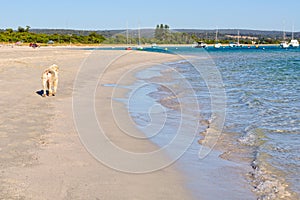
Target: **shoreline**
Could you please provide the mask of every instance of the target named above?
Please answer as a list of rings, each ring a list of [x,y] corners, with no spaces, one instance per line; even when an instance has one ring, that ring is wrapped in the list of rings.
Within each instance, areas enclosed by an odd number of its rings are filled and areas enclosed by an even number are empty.
[[[146,47],[150,47],[153,45],[151,44],[144,44],[140,45],[134,44],[59,44],[55,45],[41,44],[41,46],[35,49],[44,48],[102,48],[100,47],[107,48],[105,47],[119,48],[134,47],[141,46],[145,48]],[[26,43],[21,45],[17,45],[13,43],[2,43],[1,45],[0,43],[0,48],[5,48],[5,47],[9,48],[13,47],[20,48],[24,48],[26,47],[31,48],[33,47],[29,47],[29,42],[28,44]],[[190,47],[194,45],[192,44],[158,44],[158,46],[167,47]],[[251,46],[264,46],[268,47],[273,46],[280,46],[280,44],[240,44],[244,47]],[[222,44],[222,47],[229,47],[230,42],[225,44]],[[215,45],[213,44],[207,44],[208,47],[212,47]]]
[[[3,113],[0,118],[1,136],[0,156],[2,171],[0,178],[1,198],[6,199],[28,198],[33,199],[93,199],[97,198],[104,199],[160,199],[164,198],[179,199],[191,199],[189,192],[184,186],[184,177],[175,168],[171,166],[156,172],[137,175],[118,172],[102,164],[93,158],[82,145],[79,139],[74,126],[72,110],[72,103],[73,83],[81,63],[90,55],[91,51],[54,48],[44,48],[37,50],[18,48],[13,48],[8,50],[0,50],[1,57],[0,72],[2,86],[7,89],[1,92],[4,97],[0,102]],[[126,62],[117,63],[109,68],[103,81],[107,83],[113,83],[121,75],[135,64],[132,59],[136,62],[148,60],[160,63],[175,58],[170,55],[140,52],[135,52],[130,59],[124,58]],[[58,64],[60,68],[58,92],[57,96],[43,98],[35,93],[41,89],[40,77],[43,69],[54,63]],[[147,151],[158,148],[148,141],[139,144],[123,137],[119,129],[110,121],[106,121],[102,118],[111,140],[122,147],[134,151]],[[108,107],[102,105],[110,103],[111,88],[98,86],[101,92],[96,98],[96,102],[101,102],[100,106],[96,108],[99,117],[104,116],[106,120],[111,120],[108,116],[109,112]],[[121,51],[97,51],[100,61],[110,56],[114,57],[120,55]],[[126,108],[117,104],[116,108],[121,118],[128,122],[126,117],[127,113]],[[119,92],[121,96],[125,93]]]
[[[252,188],[245,176],[245,174],[252,168],[244,162],[233,161],[222,157],[223,153],[222,148],[214,148],[209,155],[202,159],[199,158],[198,151],[205,146],[198,143],[198,140],[203,137],[201,134],[197,134],[191,146],[185,153],[174,165],[178,167],[180,171],[182,171],[187,180],[186,185],[193,191],[193,195],[198,199],[223,199],[240,199],[240,195],[247,199],[254,199],[255,195],[251,190]],[[147,92],[151,92],[146,95],[153,99],[154,102],[157,102],[168,109],[172,110],[170,114],[171,121],[165,123],[166,130],[162,131],[161,136],[156,135],[151,141],[160,146],[163,146],[173,138],[168,136],[162,136],[165,134],[167,135],[177,131],[176,122],[180,121],[180,114],[176,114],[182,109],[182,99],[180,106],[177,98],[182,98],[181,95],[175,97],[173,93],[168,94],[168,85],[172,85],[176,88],[180,88],[180,85],[176,85],[176,81],[172,83],[172,76],[168,70],[160,69],[157,67],[151,67],[142,71],[139,76],[141,81],[145,77],[144,84],[149,84],[154,83],[157,85],[162,85],[166,84],[167,88],[159,87],[152,91],[144,90]],[[134,115],[138,121],[140,109],[140,105]],[[207,120],[204,116],[200,115],[199,124]],[[206,131],[207,127],[204,123],[203,125],[200,125],[200,130]],[[149,74],[154,74],[154,77],[149,78]],[[145,135],[151,135],[151,131],[150,133],[145,132]],[[158,71],[162,71],[160,76],[158,76]],[[178,64],[172,63],[173,67]],[[143,111],[149,109],[147,106]],[[211,177],[214,177],[212,182]],[[202,109],[200,108],[200,114]],[[172,121],[173,118],[176,121]]]

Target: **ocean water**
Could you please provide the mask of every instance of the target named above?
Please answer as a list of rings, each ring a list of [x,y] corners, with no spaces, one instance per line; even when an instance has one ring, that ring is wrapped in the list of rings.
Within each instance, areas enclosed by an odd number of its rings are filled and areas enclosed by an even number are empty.
[[[268,46],[259,48],[251,47],[238,48],[200,49],[189,47],[161,47],[162,51],[154,51],[178,55],[178,61],[155,66],[139,71],[136,75],[137,80],[135,84],[125,87],[132,90],[122,102],[127,104],[129,113],[137,127],[154,143],[163,148],[168,146],[176,137],[180,128],[184,127],[182,133],[188,138],[193,137],[182,156],[176,159],[175,165],[186,175],[187,188],[191,190],[195,198],[208,200],[221,199],[237,200],[242,199],[300,199],[300,71],[300,49],[283,49]],[[222,126],[217,128],[221,130],[216,141],[210,138],[210,130],[216,127],[213,123],[224,116],[224,121],[218,121]],[[226,115],[219,115],[221,109],[222,100],[226,101],[224,110]],[[205,157],[200,156],[201,149],[210,149]],[[177,144],[190,142],[181,137]],[[166,148],[166,153],[172,157],[175,153]],[[207,137],[215,143],[205,143]],[[118,84],[112,87],[123,87]],[[145,51],[152,51],[150,47]],[[195,129],[195,122],[199,125]]]
[[[129,111],[138,127],[155,143],[160,146],[165,146],[174,136],[178,128],[181,115],[180,106],[183,102],[187,106],[190,100],[184,92],[186,88],[182,84],[183,79],[189,83],[199,104],[199,109],[190,108],[200,114],[198,131],[199,133],[187,151],[178,162],[191,179],[190,186],[195,193],[203,194],[198,198],[209,199],[240,199],[241,195],[245,199],[299,199],[300,187],[300,91],[300,49],[281,49],[277,47],[263,47],[259,49],[251,48],[197,49],[189,47],[167,47],[170,53],[178,54],[183,59],[178,62],[168,63],[162,66],[154,66],[136,74],[139,81],[143,83],[135,93],[130,95],[131,100],[128,105]],[[226,95],[226,116],[222,131],[222,135],[216,145],[214,150],[207,156],[206,160],[198,158],[198,152],[202,145],[198,144],[198,139],[205,139],[205,134],[202,134],[218,116],[213,116],[212,96],[204,77],[197,69],[204,67],[212,67],[216,68],[221,75]],[[160,134],[153,135],[147,127],[153,120],[147,113],[153,104],[163,107],[157,110],[165,115],[164,127],[160,130]],[[197,186],[197,179],[207,179],[206,185]],[[204,194],[212,186],[211,192]],[[211,180],[212,176],[215,181]]]
[[[254,190],[261,199],[290,199],[298,199],[300,190],[299,178],[300,170],[300,64],[300,53],[299,49],[266,49],[262,50],[242,50],[234,52],[211,52],[210,54],[221,72],[225,85],[227,96],[227,114],[224,133],[236,133],[236,138],[238,142],[239,148],[248,148],[248,152],[252,161],[253,172],[251,172],[252,183]]]

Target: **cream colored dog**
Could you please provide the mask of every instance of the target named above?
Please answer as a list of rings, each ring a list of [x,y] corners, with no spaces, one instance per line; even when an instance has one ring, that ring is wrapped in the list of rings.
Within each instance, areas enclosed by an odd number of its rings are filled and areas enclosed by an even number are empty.
[[[57,90],[58,80],[58,73],[59,67],[57,65],[53,64],[43,72],[42,77],[43,92],[42,96],[45,97],[46,95],[46,90],[48,87],[49,95],[50,96],[55,96]],[[53,90],[52,92],[52,88],[53,86]]]

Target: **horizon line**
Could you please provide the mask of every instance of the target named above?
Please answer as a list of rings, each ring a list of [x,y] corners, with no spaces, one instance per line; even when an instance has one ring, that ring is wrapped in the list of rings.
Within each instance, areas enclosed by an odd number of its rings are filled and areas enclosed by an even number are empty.
[[[44,27],[45,28],[38,27],[36,28],[34,27],[29,28],[32,30],[39,30],[43,29],[54,30],[66,30],[85,31],[105,31],[120,30],[124,30],[129,29],[127,30],[148,29],[156,29],[152,27],[148,27],[130,28],[116,28],[98,29],[89,29],[71,28],[70,27],[64,28],[57,28],[59,27],[54,28]],[[171,28],[170,30],[205,30],[209,31],[214,30],[243,30],[262,31],[266,31],[270,32],[274,31],[279,32],[283,32],[283,30],[271,29],[263,29],[245,28]],[[294,30],[289,31],[285,30],[285,32],[300,32],[300,30]],[[0,28],[0,30],[5,30],[10,28],[10,27],[8,28]],[[18,30],[13,28],[12,28],[14,30]],[[23,26],[18,26],[21,27]]]

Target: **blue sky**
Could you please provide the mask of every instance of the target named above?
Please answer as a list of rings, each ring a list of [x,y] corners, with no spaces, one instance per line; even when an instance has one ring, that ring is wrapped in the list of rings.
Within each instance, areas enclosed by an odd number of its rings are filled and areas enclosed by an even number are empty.
[[[300,31],[300,0],[188,0],[184,1],[156,0],[145,1],[139,0],[108,0],[104,1],[96,0],[53,0],[49,1],[41,0],[11,0],[9,1],[1,1],[0,24],[0,29],[10,28],[17,29],[18,25],[24,27],[28,25],[34,28],[58,28],[79,29],[92,30],[125,29],[128,22],[128,28],[153,28],[158,24],[168,24],[171,28],[189,28],[210,29],[234,28],[241,29],[245,28],[267,30],[278,30],[282,31],[285,25],[286,31],[291,31],[294,23],[295,31]]]

